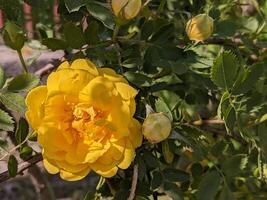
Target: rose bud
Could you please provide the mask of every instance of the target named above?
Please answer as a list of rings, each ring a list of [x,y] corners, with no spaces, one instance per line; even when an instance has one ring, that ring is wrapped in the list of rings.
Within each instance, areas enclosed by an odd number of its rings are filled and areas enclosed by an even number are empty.
[[[117,20],[122,21],[124,22],[132,19],[136,17],[140,11],[142,5],[142,1],[140,0],[111,0],[111,5],[114,15],[119,19]]]
[[[213,31],[213,25],[214,27],[213,19],[209,16],[206,14],[199,14],[188,21],[186,25],[186,32],[190,40],[193,40],[197,42],[203,41],[207,39],[212,35]]]
[[[143,134],[148,141],[152,143],[158,143],[166,139],[170,135],[171,129],[171,122],[169,118],[163,113],[152,113],[148,115],[143,124],[142,128]]]

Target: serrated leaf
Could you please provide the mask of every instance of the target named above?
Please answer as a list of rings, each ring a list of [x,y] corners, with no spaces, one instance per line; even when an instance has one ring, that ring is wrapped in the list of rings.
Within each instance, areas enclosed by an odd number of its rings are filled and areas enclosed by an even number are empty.
[[[14,122],[11,116],[9,116],[9,114],[4,111],[0,109],[0,130],[9,131],[13,131],[14,127]]]
[[[259,79],[262,74],[263,76],[263,67],[265,67],[266,66],[262,63],[258,63],[254,65],[253,65],[244,71],[242,75],[241,80],[238,81],[235,85],[233,89],[232,94],[236,95],[237,94],[242,94],[247,92],[251,90],[255,85]]]
[[[168,180],[170,182],[183,182],[188,181],[190,177],[189,174],[183,171],[178,169],[168,168],[166,169],[164,169],[163,172],[162,172],[166,180]]]
[[[223,52],[217,57],[211,69],[211,78],[212,80],[217,86],[225,89],[228,90],[232,88],[236,78],[238,69],[238,63],[237,59],[233,53],[229,52]]]
[[[45,38],[47,39],[43,39],[42,42],[43,45],[47,46],[47,48],[51,49],[53,51],[59,50],[63,50],[67,48],[68,46],[66,42],[66,41],[60,39],[52,38]]]
[[[21,144],[26,138],[29,132],[29,126],[27,122],[24,118],[20,118],[15,134],[15,136],[17,144]]]
[[[198,188],[197,195],[196,193],[197,200],[214,200],[214,198],[219,190],[220,185],[221,181],[221,178],[218,172],[216,171],[210,171],[212,172],[208,172],[203,176]]]
[[[87,2],[86,6],[89,13],[95,18],[100,21],[108,28],[113,30],[115,25],[114,18],[109,9],[104,6],[105,5],[94,3],[96,2]]]
[[[24,113],[25,109],[25,103],[24,99],[21,95],[14,93],[9,92],[5,92],[0,94],[0,101],[9,109],[13,111],[19,112],[20,113]]]
[[[8,91],[13,92],[22,92],[27,91],[33,88],[38,85],[40,80],[39,77],[33,74],[29,73],[25,74],[23,74],[15,77],[12,81],[9,82],[8,87],[7,86]]]
[[[235,155],[229,158],[225,159],[222,165],[222,169],[227,176],[227,177],[232,178],[230,177],[234,177],[243,171],[246,166],[248,162],[248,158],[247,155],[243,154],[239,154],[241,155]]]
[[[69,12],[73,12],[78,11],[81,7],[85,5],[85,1],[83,0],[64,0],[65,5]]]
[[[124,75],[128,81],[139,87],[146,87],[151,86],[152,80],[151,78],[143,74],[129,71],[125,73],[124,74]]]
[[[86,43],[82,30],[73,23],[71,22],[67,22],[63,27],[63,31],[66,41],[70,47],[76,49],[80,49],[83,45],[87,44]]]
[[[144,157],[143,157],[146,164],[148,166],[152,168],[157,168],[160,164],[159,160],[151,153],[152,152],[147,151],[144,153]]]
[[[6,80],[5,73],[2,67],[0,65],[0,89],[3,88],[4,85]]]
[[[24,45],[25,40],[26,42],[26,38],[25,36],[22,32],[22,29],[17,25],[14,22],[8,21],[5,26],[3,34],[3,38],[5,42],[6,45],[15,50],[21,50]]]
[[[8,163],[8,172],[10,177],[15,177],[17,174],[18,168],[18,164],[17,160],[15,156],[11,155],[9,158]]]

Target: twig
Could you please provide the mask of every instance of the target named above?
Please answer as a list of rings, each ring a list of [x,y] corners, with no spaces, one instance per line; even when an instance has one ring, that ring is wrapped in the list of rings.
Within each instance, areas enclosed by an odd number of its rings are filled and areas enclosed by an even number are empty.
[[[4,160],[6,157],[10,155],[19,148],[25,143],[29,140],[28,139],[36,132],[34,132],[30,134],[25,138],[25,140],[21,142],[21,143],[10,150],[3,156],[0,158],[0,161]]]
[[[133,172],[132,183],[131,187],[130,194],[127,200],[134,200],[136,188],[137,187],[138,175],[138,166],[136,163],[134,166]]]
[[[222,125],[226,123],[222,120],[220,119],[213,119],[203,120],[202,119],[192,122],[192,124],[197,126],[208,125]]]
[[[36,75],[43,76],[43,75],[48,73],[56,67],[50,63],[46,65],[40,69],[35,72]]]
[[[48,200],[46,199],[52,200],[56,200],[56,198],[53,190],[47,179],[36,164],[29,169],[29,171],[30,177],[38,195],[40,200]]]
[[[40,154],[36,154],[26,161],[23,162],[18,165],[18,173],[16,174],[21,174],[23,171],[29,168],[42,160],[42,155]],[[8,170],[0,174],[0,183],[4,182],[5,181],[6,181],[11,178],[9,175]]]

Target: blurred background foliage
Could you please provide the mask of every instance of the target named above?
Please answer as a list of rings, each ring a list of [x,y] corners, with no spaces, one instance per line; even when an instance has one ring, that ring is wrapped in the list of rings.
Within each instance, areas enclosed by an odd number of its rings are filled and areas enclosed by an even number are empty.
[[[158,144],[152,144],[144,140],[143,144],[137,151],[134,163],[138,165],[138,181],[135,199],[162,199],[233,200],[263,200],[267,199],[267,78],[267,0],[143,0],[143,6],[139,15],[128,23],[120,27],[118,34],[114,34],[116,20],[112,13],[109,2],[102,0],[60,0],[56,3],[52,0],[0,0],[0,7],[6,24],[0,29],[6,45],[17,51],[23,63],[21,51],[24,44],[30,45],[32,49],[39,48],[55,51],[64,50],[65,58],[71,61],[77,58],[89,58],[100,67],[109,67],[121,74],[138,90],[136,118],[142,123],[149,110],[166,113],[171,120],[173,129],[168,139]],[[0,127],[15,144],[20,145],[18,158],[27,159],[37,154],[32,148],[28,140],[35,140],[34,134],[29,134],[29,127],[23,117],[25,111],[23,98],[26,92],[37,85],[40,77],[33,73],[24,74],[14,77],[5,77],[5,72],[0,70],[0,100],[2,104],[0,112]],[[133,171],[131,166],[128,170],[121,171],[112,179],[100,180],[96,190],[88,192],[83,199],[127,199],[131,185]],[[214,20],[214,33],[208,40],[196,44],[189,40],[185,31],[186,22],[192,17],[201,13],[208,13]],[[18,162],[12,151],[8,156],[9,176],[16,176]],[[22,7],[24,2],[31,7],[32,30],[24,28],[27,23]],[[1,138],[1,148],[6,149],[6,138]],[[29,31],[33,32],[29,39]],[[54,67],[58,66],[59,60]]]

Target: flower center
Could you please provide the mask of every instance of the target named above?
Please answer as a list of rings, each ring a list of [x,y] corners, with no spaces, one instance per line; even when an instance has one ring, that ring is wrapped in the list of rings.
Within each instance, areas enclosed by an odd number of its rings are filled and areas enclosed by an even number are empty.
[[[73,111],[73,115],[72,128],[73,128],[78,132],[79,136],[83,137],[86,136],[92,138],[94,138],[98,136],[103,135],[103,131],[106,120],[105,121],[106,113],[88,104],[84,103],[80,103],[75,106]]]

